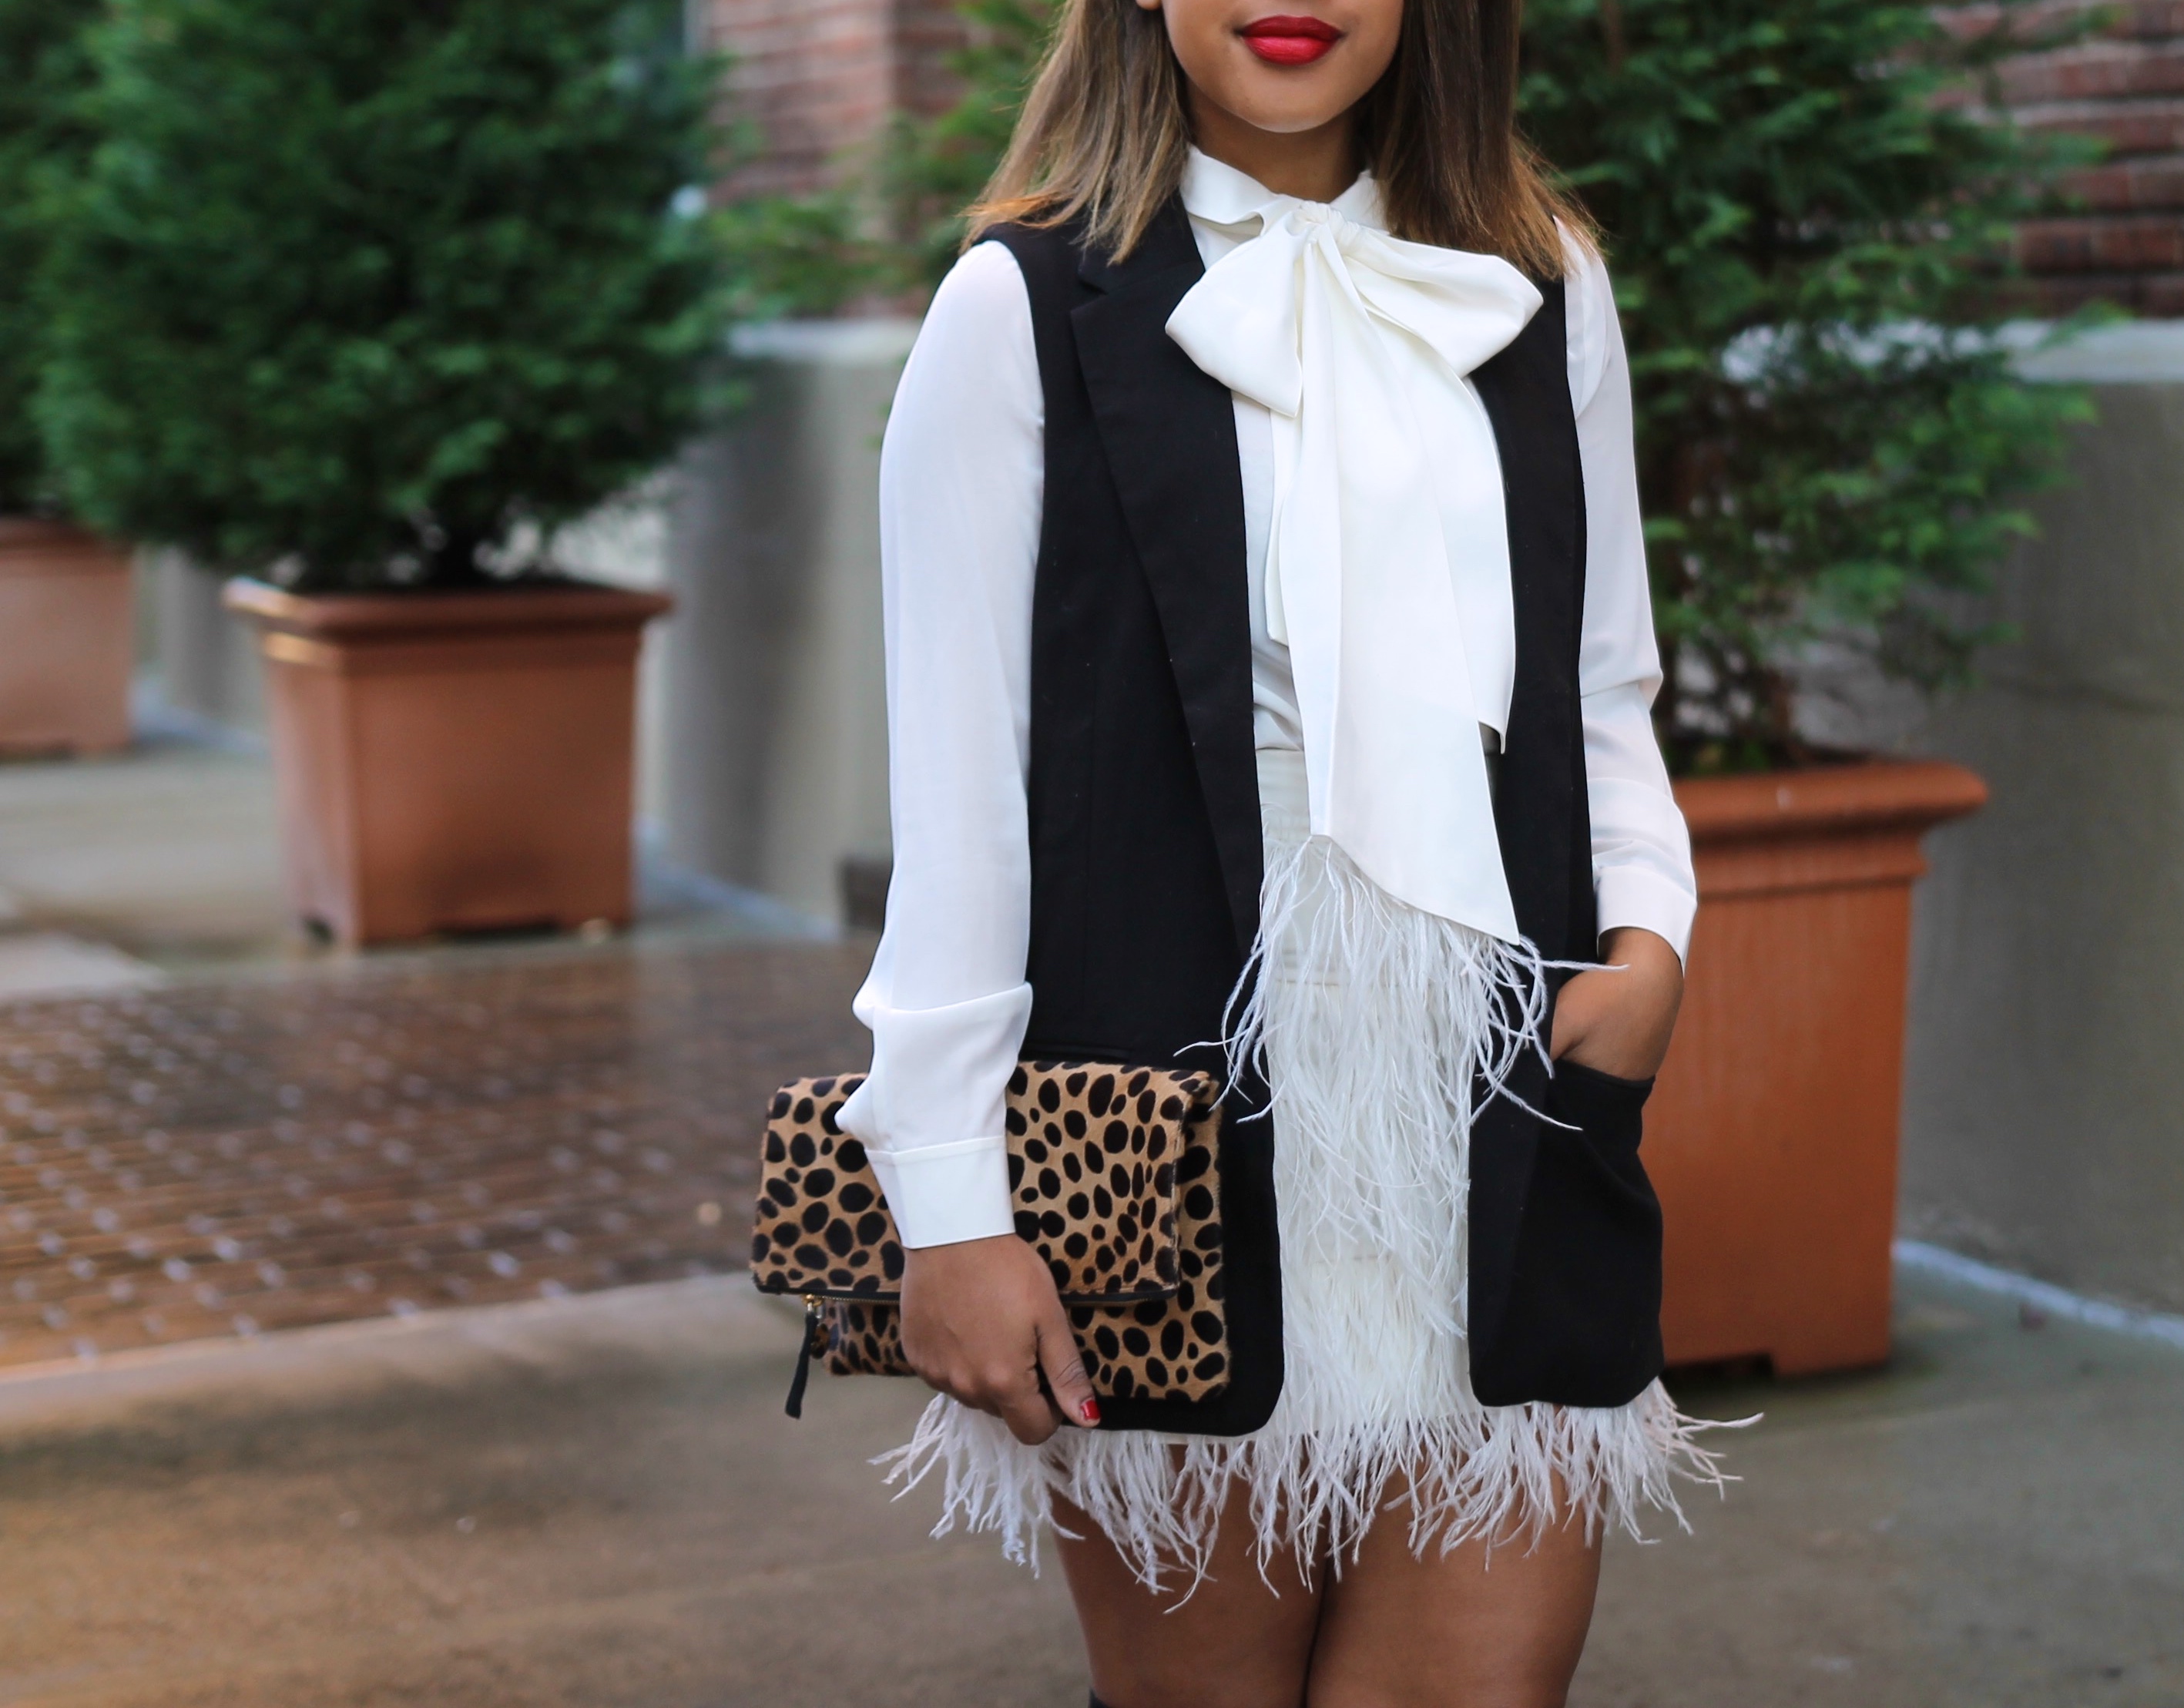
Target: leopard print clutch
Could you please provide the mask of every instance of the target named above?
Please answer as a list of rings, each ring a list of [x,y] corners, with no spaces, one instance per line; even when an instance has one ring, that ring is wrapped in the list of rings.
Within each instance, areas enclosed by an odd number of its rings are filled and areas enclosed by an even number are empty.
[[[1218,1177],[1221,1112],[1217,1084],[1207,1074],[1075,1063],[1021,1063],[1007,1091],[1009,1169],[1017,1232],[1046,1260],[1071,1319],[1094,1390],[1103,1396],[1205,1400],[1227,1387]],[[836,1119],[863,1075],[796,1080],[775,1093],[766,1133],[752,1248],[752,1276],[761,1292],[805,1297],[807,1328],[788,1410],[798,1416],[810,1361],[819,1358],[833,1373],[912,1374],[900,1348],[898,1303],[903,1259],[891,1215],[861,1146]]]

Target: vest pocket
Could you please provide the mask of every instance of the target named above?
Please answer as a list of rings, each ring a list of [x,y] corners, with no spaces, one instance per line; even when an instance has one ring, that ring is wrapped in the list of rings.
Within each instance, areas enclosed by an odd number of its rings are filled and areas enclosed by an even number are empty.
[[[1626,1141],[1634,1150],[1640,1140],[1643,1110],[1655,1083],[1653,1080],[1634,1080],[1613,1075],[1564,1058],[1555,1063],[1550,1092],[1551,1100],[1567,1111],[1557,1116],[1602,1137]]]
[[[1654,1079],[1632,1080],[1612,1074],[1565,1057],[1556,1062],[1553,1071],[1558,1081],[1565,1075],[1576,1081],[1591,1081],[1602,1087],[1634,1097],[1641,1106],[1648,1099],[1655,1082]]]
[[[1518,1279],[1532,1331],[1545,1341],[1531,1349],[1543,1366],[1542,1397],[1577,1406],[1617,1406],[1635,1397],[1659,1373],[1662,1222],[1659,1203],[1639,1157],[1644,1110],[1653,1082],[1623,1079],[1566,1060],[1557,1063],[1544,1108],[1552,1120],[1538,1124],[1535,1162],[1520,1241]]]
[[[1629,1233],[1640,1233],[1649,1221],[1653,1229],[1652,1242],[1658,1257],[1659,1206],[1639,1155],[1643,1128],[1643,1111],[1655,1081],[1627,1080],[1564,1058],[1556,1063],[1548,1096],[1548,1113],[1568,1127],[1546,1127],[1542,1140],[1552,1147],[1556,1140],[1577,1149],[1597,1173],[1596,1188],[1631,1213],[1613,1219]]]

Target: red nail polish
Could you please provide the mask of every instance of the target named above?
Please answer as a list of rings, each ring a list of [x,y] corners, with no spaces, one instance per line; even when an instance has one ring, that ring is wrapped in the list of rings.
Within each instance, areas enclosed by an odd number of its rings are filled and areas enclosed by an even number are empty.
[[[1080,1417],[1086,1426],[1095,1426],[1100,1422],[1100,1414],[1095,1400],[1088,1398],[1080,1406]]]

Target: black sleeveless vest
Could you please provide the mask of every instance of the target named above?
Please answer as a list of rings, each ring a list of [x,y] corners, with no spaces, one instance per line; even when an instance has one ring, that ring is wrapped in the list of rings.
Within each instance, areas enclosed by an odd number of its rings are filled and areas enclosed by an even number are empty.
[[[1204,269],[1179,199],[1123,262],[1084,248],[1076,228],[998,230],[1026,277],[1045,399],[1045,502],[1034,603],[1029,826],[1032,880],[1028,1056],[1221,1068],[1223,1014],[1256,933],[1262,854],[1253,724],[1243,499],[1231,396],[1166,336],[1165,322]],[[1622,1404],[1659,1373],[1659,1216],[1635,1153],[1644,1087],[1531,1058],[1475,1125],[1471,1148],[1468,1353],[1474,1391],[1485,1404]],[[1584,492],[1566,364],[1563,288],[1556,282],[1523,334],[1473,376],[1495,429],[1506,487],[1517,637],[1515,690],[1497,792],[1498,837],[1520,928],[1549,959],[1591,959],[1596,938],[1578,677],[1585,566]],[[1259,1427],[1282,1385],[1279,1257],[1264,1086],[1232,1086],[1222,1190],[1231,1387],[1206,1404],[1123,1399],[1102,1404],[1106,1426],[1228,1435]]]

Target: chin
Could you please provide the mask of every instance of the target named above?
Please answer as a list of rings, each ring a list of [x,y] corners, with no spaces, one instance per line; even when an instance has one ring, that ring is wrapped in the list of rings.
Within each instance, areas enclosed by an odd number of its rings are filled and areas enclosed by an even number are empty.
[[[1239,113],[1235,115],[1255,129],[1275,135],[1299,135],[1318,130],[1339,117],[1340,109],[1332,113],[1316,112],[1302,116],[1286,114],[1265,115],[1250,112]]]
[[[1307,81],[1309,70],[1269,72],[1256,64],[1226,90],[1217,92],[1216,98],[1233,115],[1256,129],[1275,134],[1297,134],[1314,131],[1339,119],[1355,102],[1346,91],[1332,87],[1329,80],[1311,80],[1329,87],[1313,87]]]

